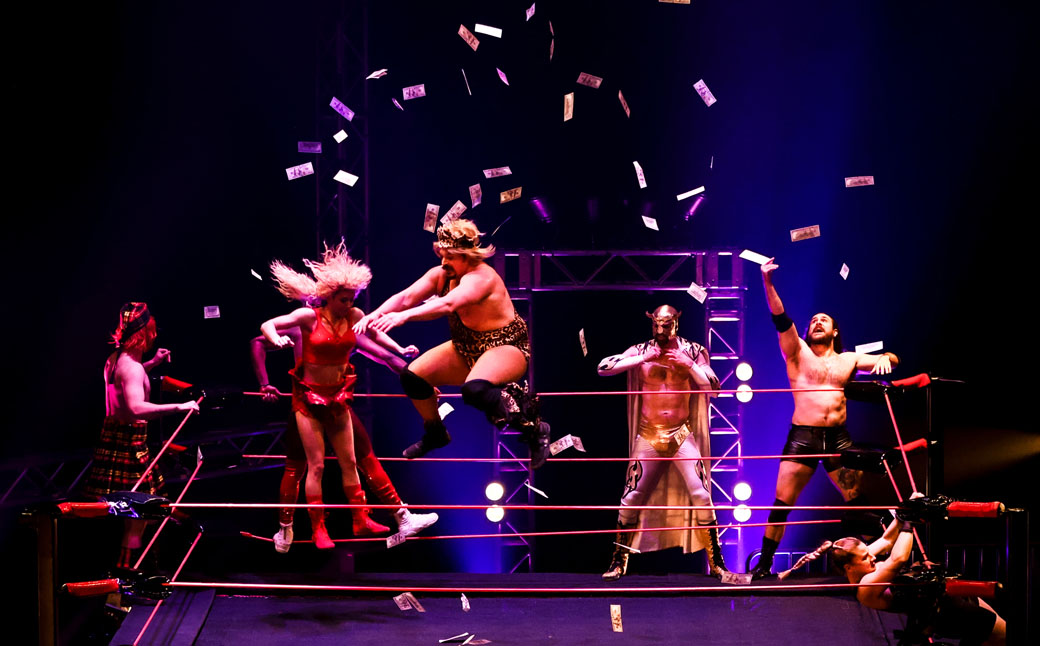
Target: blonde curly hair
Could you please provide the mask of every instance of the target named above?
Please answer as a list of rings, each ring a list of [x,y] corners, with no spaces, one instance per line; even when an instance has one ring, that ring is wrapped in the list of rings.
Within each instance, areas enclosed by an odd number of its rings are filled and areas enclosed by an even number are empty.
[[[347,251],[345,242],[341,241],[335,248],[329,248],[326,243],[324,252],[320,261],[302,260],[314,278],[296,271],[281,261],[276,259],[269,265],[278,290],[290,300],[302,300],[313,295],[325,300],[341,289],[358,291],[367,287],[372,279],[372,273],[368,266],[350,257]]]
[[[448,254],[463,256],[473,260],[481,261],[493,256],[496,251],[494,245],[480,247],[480,239],[483,234],[472,220],[460,218],[445,223],[437,229],[437,240],[433,244],[434,251],[437,255]]]

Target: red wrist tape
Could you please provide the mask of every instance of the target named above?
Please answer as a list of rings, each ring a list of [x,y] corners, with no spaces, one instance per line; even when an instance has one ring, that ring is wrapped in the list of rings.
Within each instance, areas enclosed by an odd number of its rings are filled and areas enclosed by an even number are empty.
[[[115,578],[111,579],[73,583],[67,583],[64,587],[72,596],[83,597],[96,596],[116,592],[120,590],[119,580]]]
[[[967,581],[956,579],[950,579],[946,581],[946,594],[953,596],[974,596],[988,598],[996,597],[996,592],[1000,585],[997,581]]]
[[[59,510],[62,515],[84,518],[98,517],[108,515],[109,511],[109,504],[105,502],[91,502],[87,503],[65,502],[57,505]]]
[[[998,502],[966,502],[956,501],[950,503],[947,508],[948,517],[966,517],[995,518],[1003,511],[1004,507],[1002,503]]]

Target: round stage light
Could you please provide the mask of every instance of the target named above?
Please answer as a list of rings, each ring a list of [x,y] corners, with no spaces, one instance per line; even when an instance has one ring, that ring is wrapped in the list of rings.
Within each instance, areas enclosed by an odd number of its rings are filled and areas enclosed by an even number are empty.
[[[494,502],[500,500],[504,494],[504,488],[502,484],[498,482],[491,482],[486,486],[485,493],[487,499]]]
[[[736,499],[742,501],[746,501],[750,498],[752,491],[750,485],[744,482],[739,482],[734,487],[733,494]]]
[[[747,506],[742,504],[737,506],[733,511],[733,515],[736,521],[741,522],[745,522],[749,520],[751,516],[751,510]]]
[[[736,377],[741,381],[748,381],[753,375],[753,370],[749,363],[741,362],[736,366],[735,373]]]
[[[498,523],[502,521],[504,517],[505,511],[503,508],[497,505],[492,505],[486,509],[486,516],[488,520],[494,523]]]
[[[737,387],[736,392],[736,396],[737,400],[743,403],[747,403],[752,399],[753,395],[752,388],[746,384],[742,384]]]

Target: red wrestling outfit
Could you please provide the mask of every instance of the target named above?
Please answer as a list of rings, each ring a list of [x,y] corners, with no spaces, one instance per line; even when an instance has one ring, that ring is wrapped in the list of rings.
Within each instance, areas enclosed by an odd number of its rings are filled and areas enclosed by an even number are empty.
[[[302,365],[298,365],[288,373],[292,378],[292,402],[293,410],[324,424],[329,419],[342,415],[353,401],[353,390],[357,377],[348,359],[356,344],[356,336],[350,327],[344,335],[338,335],[327,326],[315,309],[316,322],[311,333],[303,336],[302,363],[333,366],[338,365],[346,365],[348,369],[341,382],[333,384],[314,384],[306,381],[300,376]]]

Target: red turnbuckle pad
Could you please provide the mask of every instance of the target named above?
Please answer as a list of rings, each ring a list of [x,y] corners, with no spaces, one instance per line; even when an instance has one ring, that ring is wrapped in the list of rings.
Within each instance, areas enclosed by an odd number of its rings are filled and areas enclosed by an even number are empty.
[[[928,442],[924,437],[919,439],[905,444],[902,447],[904,451],[909,452],[923,448],[927,447]]]
[[[947,509],[948,517],[966,517],[989,518],[995,518],[1005,511],[1004,503],[996,502],[970,502],[957,501],[949,503]]]
[[[931,380],[927,373],[922,373],[911,377],[893,381],[892,385],[897,387],[912,386],[920,388],[930,385]]]
[[[947,579],[945,586],[946,593],[951,596],[955,596],[972,597],[970,596],[989,598],[995,597],[997,591],[1001,586],[1000,582],[992,581],[968,581],[957,579]]]
[[[120,591],[120,584],[119,580],[115,578],[85,582],[69,583],[65,584],[62,588],[72,596],[81,597],[86,597],[95,596],[112,593]]]
[[[105,516],[110,513],[110,505],[106,502],[65,502],[57,505],[59,512],[64,516],[69,516],[83,518],[88,518]]]

